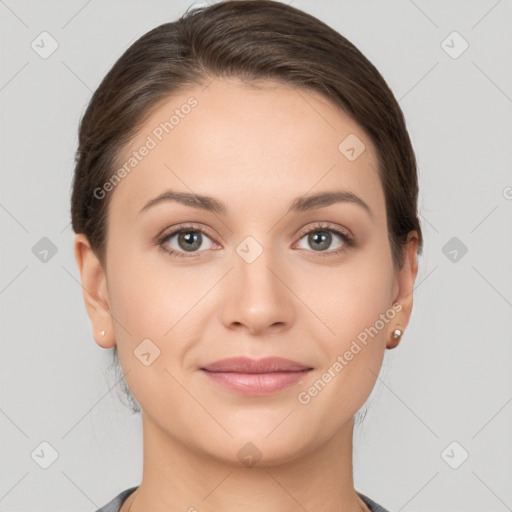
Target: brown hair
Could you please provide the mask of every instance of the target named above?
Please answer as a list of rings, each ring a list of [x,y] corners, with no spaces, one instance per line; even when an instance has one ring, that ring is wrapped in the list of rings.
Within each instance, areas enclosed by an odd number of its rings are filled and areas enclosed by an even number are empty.
[[[418,182],[415,156],[400,107],[380,73],[352,43],[320,20],[298,9],[274,0],[231,0],[188,11],[177,21],[160,25],[142,36],[125,51],[104,78],[92,97],[80,123],[71,202],[72,228],[77,233],[84,233],[102,264],[106,262],[107,217],[110,193],[101,200],[93,192],[106,183],[120,164],[120,154],[152,112],[170,96],[192,85],[205,85],[215,77],[235,77],[251,82],[269,79],[320,93],[348,114],[366,131],[376,149],[379,175],[385,196],[389,239],[395,267],[400,268],[403,264],[402,247],[410,231],[416,230],[418,234],[418,253],[422,252],[423,240],[417,209]]]

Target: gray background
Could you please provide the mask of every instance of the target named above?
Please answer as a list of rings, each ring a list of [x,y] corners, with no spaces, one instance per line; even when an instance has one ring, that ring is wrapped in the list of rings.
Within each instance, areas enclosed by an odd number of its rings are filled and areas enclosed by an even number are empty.
[[[393,511],[512,511],[512,380],[510,368],[512,352],[512,161],[512,1],[328,1],[294,1],[290,3],[320,18],[352,41],[379,69],[401,103],[419,163],[421,216],[425,237],[425,250],[420,262],[412,320],[398,349],[386,352],[383,368],[369,402],[370,408],[362,426],[355,430],[354,472],[356,488]],[[0,511],[94,511],[122,490],[140,483],[142,468],[141,422],[119,401],[119,387],[107,369],[111,353],[95,345],[84,306],[72,245],[69,210],[69,198],[78,123],[93,90],[121,53],[143,33],[182,14],[193,1],[0,1],[1,67],[0,83],[1,121],[1,165],[0,212],[2,247],[0,252],[1,352],[0,356],[1,402]],[[56,52],[44,59],[30,45],[45,30],[59,43]],[[51,450],[40,444],[47,441],[59,456],[46,470],[39,465],[50,462]],[[50,242],[56,246],[43,262],[41,250]],[[470,47],[459,55],[466,40]]]

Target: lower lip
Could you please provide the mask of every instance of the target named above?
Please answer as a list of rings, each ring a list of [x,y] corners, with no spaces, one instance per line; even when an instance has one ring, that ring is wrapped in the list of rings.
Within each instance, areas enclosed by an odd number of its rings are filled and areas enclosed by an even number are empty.
[[[209,378],[224,388],[245,395],[266,395],[280,391],[297,383],[305,377],[310,370],[287,372],[260,373],[258,374],[230,372],[213,372],[202,370]]]

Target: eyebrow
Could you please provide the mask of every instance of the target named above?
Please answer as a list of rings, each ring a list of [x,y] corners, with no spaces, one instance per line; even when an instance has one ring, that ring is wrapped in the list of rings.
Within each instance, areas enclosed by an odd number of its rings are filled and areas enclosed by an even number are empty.
[[[329,206],[338,203],[348,203],[355,204],[363,208],[373,220],[373,214],[367,203],[358,196],[351,192],[347,191],[330,191],[328,192],[321,192],[314,195],[298,197],[292,203],[287,213],[296,212],[305,212]],[[149,201],[140,209],[139,214],[159,204],[166,202],[176,202],[188,206],[223,215],[227,215],[228,209],[225,204],[209,196],[176,191],[169,189]]]

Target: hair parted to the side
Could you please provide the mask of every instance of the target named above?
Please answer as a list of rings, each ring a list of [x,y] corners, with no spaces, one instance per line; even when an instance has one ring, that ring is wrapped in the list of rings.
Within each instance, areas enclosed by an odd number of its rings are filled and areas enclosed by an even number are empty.
[[[402,249],[409,232],[415,230],[418,235],[418,253],[422,253],[423,239],[417,211],[418,181],[415,156],[400,106],[380,73],[360,51],[344,37],[320,20],[298,9],[275,0],[229,0],[189,10],[177,21],[160,25],[143,35],[124,52],[104,78],[92,97],[80,123],[71,201],[72,226],[75,233],[84,233],[102,264],[106,265],[107,214],[112,191],[100,200],[93,191],[105,184],[121,164],[120,154],[152,112],[164,101],[191,86],[206,85],[217,77],[231,77],[254,83],[268,79],[320,93],[354,119],[368,135],[376,149],[379,175],[385,196],[389,240],[395,267],[400,268],[403,263]],[[132,411],[137,412],[141,409],[122,380],[124,389],[130,399]],[[117,350],[114,346],[114,363],[119,370]]]

